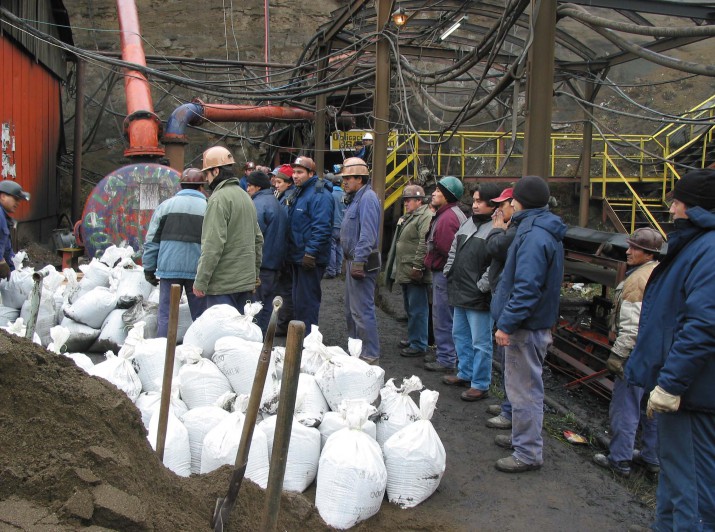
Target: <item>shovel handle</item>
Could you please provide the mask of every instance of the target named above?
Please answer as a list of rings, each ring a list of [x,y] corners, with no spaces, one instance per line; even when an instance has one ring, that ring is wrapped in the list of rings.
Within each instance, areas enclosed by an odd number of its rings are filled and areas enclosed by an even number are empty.
[[[233,472],[230,481],[226,497],[217,501],[212,521],[212,526],[215,532],[223,531],[225,525],[228,521],[231,510],[235,504],[246,469],[250,447],[270,361],[278,318],[278,312],[284,302],[280,296],[276,296],[273,301],[273,308],[260,357],[258,362],[246,412]]]
[[[169,319],[167,333],[167,339],[161,397],[160,404],[158,430],[156,446],[156,451],[161,461],[163,461],[168,423],[168,415],[170,403],[172,381],[177,337],[179,309],[182,288],[180,284],[172,284],[170,290],[170,296]]]
[[[291,321],[288,327],[282,379],[275,432],[266,493],[266,502],[264,507],[261,530],[265,532],[271,532],[276,530],[280,508],[281,495],[291,434],[300,370],[301,356],[305,331],[305,323],[298,321]]]

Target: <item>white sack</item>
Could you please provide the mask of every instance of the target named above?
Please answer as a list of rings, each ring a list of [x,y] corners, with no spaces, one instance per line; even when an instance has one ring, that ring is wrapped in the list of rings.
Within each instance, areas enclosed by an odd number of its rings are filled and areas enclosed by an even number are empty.
[[[135,405],[140,411],[142,417],[142,421],[145,427],[149,430],[149,425],[153,415],[160,410],[161,400],[161,392],[142,392],[137,399]],[[172,390],[170,396],[170,407],[176,416],[181,419],[189,410],[186,404],[180,399],[178,385],[172,385]]]
[[[14,322],[9,324],[5,327],[0,327],[9,333],[19,337],[25,338],[27,328],[24,322],[23,318],[19,317]],[[42,345],[41,341],[37,333],[34,333],[32,341],[36,344]]]
[[[88,351],[101,332],[99,329],[95,329],[65,317],[59,325],[69,330],[70,335],[66,342],[66,350],[72,352],[83,352]]]
[[[327,348],[323,343],[323,337],[319,330],[319,326],[311,325],[310,333],[304,338],[300,369],[301,373],[305,373],[314,375],[329,357],[329,353]]]
[[[144,326],[143,337],[146,339],[155,338],[157,334],[158,318],[158,305],[138,298],[136,302],[132,307],[124,311],[123,318],[126,328],[130,329],[140,322],[144,322]]]
[[[380,448],[376,441],[360,430],[369,414],[376,410],[371,405],[351,403],[347,411],[348,428],[341,429],[329,437],[320,457],[315,504],[323,520],[329,525],[339,529],[347,529],[377,513],[382,503],[387,481],[387,473]]]
[[[103,264],[110,268],[117,267],[122,267],[128,264],[133,264],[131,258],[134,253],[132,246],[121,246],[111,245],[102,252],[101,256],[98,260]]]
[[[103,323],[101,329],[100,334],[91,347],[89,351],[96,352],[105,352],[108,350],[119,351],[127,339],[128,334],[128,330],[123,320],[124,309],[116,309],[111,311]]]
[[[0,308],[0,327],[4,327],[15,321],[20,315],[20,309],[8,306],[1,305]]]
[[[191,472],[190,468],[191,460],[188,432],[170,407],[168,415],[168,421],[165,442],[163,464],[169,469],[179,476],[186,477],[190,476]],[[156,449],[158,434],[159,417],[158,410],[151,420],[148,433],[148,438],[154,450]]]
[[[191,474],[199,474],[201,471],[201,463],[203,444],[205,436],[221,421],[229,416],[229,412],[217,406],[206,406],[196,408],[187,412],[180,418],[188,432],[191,455]]]
[[[88,265],[79,265],[79,269],[83,273],[83,277],[78,284],[79,285],[78,292],[83,293],[87,292],[96,287],[108,287],[111,274],[111,268],[97,259],[98,258],[93,258]]]
[[[304,492],[315,479],[318,469],[318,463],[320,455],[320,434],[317,429],[306,427],[295,420],[293,420],[284,478],[282,489],[286,491]],[[269,456],[272,456],[273,443],[277,417],[271,416],[258,424],[258,428],[267,435]]]
[[[30,296],[34,285],[34,281],[32,277],[34,272],[34,268],[23,268],[22,263],[27,256],[26,252],[22,251],[16,254],[13,258],[13,263],[15,268],[10,274],[9,280],[0,280],[0,298],[4,306],[17,309],[21,309],[23,304]]]
[[[117,290],[117,296],[119,299],[124,298],[133,298],[140,297],[147,300],[152,291],[153,287],[145,278],[143,269],[139,268],[132,269],[120,268],[114,271],[118,281]]]
[[[357,402],[367,405],[364,400],[354,400],[341,402],[337,411],[326,412],[321,423],[318,428],[321,435],[321,451],[331,434],[339,430],[348,427],[347,414],[349,404]],[[376,426],[374,422],[369,419],[361,426],[361,430],[374,439],[376,438]]]
[[[430,420],[433,414],[439,394],[435,391],[425,390],[420,393],[420,411],[421,419],[401,429],[386,441],[383,448],[388,477],[387,484],[388,500],[404,508],[414,507],[431,496],[438,487],[446,467],[446,455],[444,447]]]
[[[58,325],[50,328],[50,335],[51,341],[47,347],[48,350],[57,354],[61,354],[66,348],[66,344],[71,332],[63,326]]]
[[[190,326],[193,322],[188,302],[180,303],[179,309],[179,313],[177,331],[177,342],[182,343],[186,332]]]
[[[260,303],[258,304],[247,304],[244,310],[246,314],[242,315],[232,306],[223,304],[210,307],[188,328],[184,337],[184,343],[195,345],[202,348],[203,356],[209,358],[213,357],[216,341],[225,336],[236,336],[249,341],[262,342],[263,338],[260,328],[253,321],[257,307],[260,312]]]
[[[102,287],[96,287],[91,290],[80,297],[72,304],[64,308],[64,312],[65,316],[73,320],[91,327],[95,329],[101,329],[103,323],[110,312],[116,308],[117,302],[116,292],[108,288]]]
[[[224,393],[231,391],[231,386],[229,381],[212,361],[201,357],[199,349],[194,346],[185,346],[195,350],[184,360],[184,364],[179,371],[180,395],[190,409],[214,404]]]
[[[73,360],[77,366],[84,370],[85,372],[90,373],[90,372],[94,365],[92,361],[87,355],[83,353],[76,353],[62,353],[62,355],[67,357]]]
[[[230,414],[216,425],[204,438],[200,470],[201,474],[210,472],[226,464],[234,465],[244,425],[245,415],[237,411]],[[269,454],[266,434],[254,427],[248,458],[245,476],[264,489],[267,485],[269,470]]]
[[[121,390],[135,403],[141,392],[141,381],[133,368],[131,363],[128,359],[121,356],[116,356],[110,352],[106,352],[106,360],[93,366],[90,371],[90,375],[101,377],[112,383]]]
[[[401,387],[397,387],[394,383],[394,379],[390,379],[380,391],[381,401],[378,410],[378,417],[376,421],[377,434],[376,439],[382,448],[387,439],[403,427],[420,419],[420,413],[417,404],[410,398],[409,394],[422,389],[421,380],[416,376],[404,379]]]
[[[142,383],[142,387],[143,391],[153,391],[160,392],[162,387],[166,354],[166,350],[167,342],[166,338],[156,338],[143,341],[136,344],[131,359],[134,368]],[[177,375],[181,364],[175,355],[172,377]]]
[[[329,407],[314,377],[314,376],[304,373],[300,373],[296,396],[295,411],[295,419],[304,425],[310,427],[317,427],[321,422],[325,413],[329,411]]]

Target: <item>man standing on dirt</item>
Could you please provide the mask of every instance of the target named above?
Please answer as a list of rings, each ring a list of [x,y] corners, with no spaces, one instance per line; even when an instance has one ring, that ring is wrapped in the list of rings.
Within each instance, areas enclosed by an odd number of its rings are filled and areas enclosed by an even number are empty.
[[[272,310],[272,301],[277,293],[277,283],[280,270],[283,266],[285,254],[285,239],[287,234],[288,224],[287,214],[274,195],[270,187],[270,179],[264,172],[255,171],[247,176],[247,192],[251,197],[256,209],[258,224],[264,239],[259,279],[260,283],[256,290],[254,299],[261,302],[263,306],[256,318],[257,323],[265,335]]]
[[[348,336],[362,340],[362,350],[360,358],[371,365],[379,363],[380,352],[375,305],[375,292],[377,277],[380,270],[380,253],[378,249],[379,230],[381,219],[381,206],[376,194],[368,183],[369,171],[366,163],[361,159],[353,157],[344,160],[341,176],[344,181],[348,204],[341,228],[340,241],[346,261],[345,308]]]
[[[292,165],[294,182],[297,189],[288,201],[289,231],[288,247],[286,261],[291,264],[292,278],[292,290],[295,319],[304,322],[308,330],[313,325],[318,325],[320,304],[322,295],[320,283],[329,259],[333,214],[332,185],[315,176],[315,163],[310,157],[298,156]]]
[[[250,161],[247,161],[244,166],[244,175],[240,179],[240,185],[242,189],[247,191],[247,178],[250,173],[256,170],[256,166],[254,162]]]
[[[200,257],[193,292],[197,297],[206,297],[206,308],[219,304],[228,304],[242,312],[246,302],[252,300],[252,293],[257,286],[262,257],[263,237],[257,222],[256,210],[248,194],[240,187],[239,180],[233,172],[234,159],[230,151],[223,147],[216,146],[204,151],[202,171],[212,191],[203,221]]]
[[[196,297],[193,292],[193,287],[201,251],[201,236],[203,220],[207,205],[204,187],[208,184],[202,172],[196,168],[189,168],[183,172],[180,183],[181,189],[176,195],[161,203],[152,216],[146,235],[142,260],[146,280],[154,286],[160,285],[160,297],[157,320],[157,337],[166,337],[168,329],[171,285],[178,284],[185,290],[192,320],[196,320],[205,310],[206,300]]]
[[[651,390],[647,407],[649,417],[657,412],[660,464],[661,468],[656,497],[656,519],[652,530],[715,530],[715,392],[715,268],[715,168],[690,171],[675,183],[670,211],[676,229],[668,235],[668,252],[652,273],[644,294],[639,331],[635,347],[625,368],[625,374],[629,384]]]
[[[492,229],[487,236],[487,251],[491,258],[488,274],[491,293],[494,295],[505,264],[509,248],[515,237],[517,228],[516,224],[509,223],[515,210],[511,204],[513,197],[513,188],[509,187],[503,190],[498,198],[492,201],[498,205],[492,217]],[[502,389],[504,396],[501,405],[490,405],[486,411],[495,417],[489,418],[486,423],[486,427],[500,429],[512,429],[512,410],[504,382],[502,377]],[[496,345],[496,358],[504,373],[505,350],[504,346]]]
[[[626,278],[616,289],[614,310],[611,319],[611,332],[615,339],[606,366],[616,378],[614,384],[609,411],[610,423],[612,434],[608,455],[600,453],[594,455],[593,460],[597,465],[611,470],[617,474],[626,477],[630,475],[632,461],[645,467],[648,472],[655,473],[659,472],[659,461],[657,455],[657,426],[655,418],[650,420],[641,415],[641,400],[645,390],[641,387],[629,385],[624,379],[623,369],[633,348],[637,336],[644,291],[650,275],[658,263],[655,259],[663,244],[663,238],[657,231],[649,227],[636,229],[627,241],[629,246],[626,253],[629,270]],[[641,439],[643,451],[634,449],[636,434],[642,416],[643,418]]]
[[[11,273],[14,269],[14,264],[12,260],[15,254],[12,248],[11,235],[11,228],[15,227],[16,223],[10,215],[14,213],[21,201],[30,201],[30,194],[24,191],[20,185],[16,182],[8,179],[0,182],[0,206],[2,206],[3,214],[0,218],[0,249],[2,252],[2,257],[0,260],[0,279],[9,279]]]
[[[473,194],[473,216],[465,221],[455,235],[444,271],[447,278],[448,303],[453,307],[453,336],[458,359],[458,370],[456,375],[445,375],[442,380],[445,384],[469,387],[461,395],[462,400],[471,402],[481,400],[488,396],[492,369],[492,334],[493,323],[489,310],[491,296],[487,271],[490,261],[486,245],[486,237],[492,228],[492,215],[496,207],[492,199],[498,197],[500,190],[495,184],[480,184]]]
[[[276,328],[276,336],[286,336],[287,330],[290,321],[294,319],[294,315],[292,293],[292,266],[285,261],[280,272],[277,287],[277,295],[281,296],[283,300],[283,304],[278,314],[278,320]],[[293,173],[293,169],[290,164],[283,164],[275,170],[273,183],[275,188],[275,196],[283,210],[288,214],[288,204],[296,190],[292,177]],[[282,245],[287,246],[287,241],[288,233],[281,240]],[[291,229],[288,227],[287,232]]]
[[[495,468],[501,472],[516,473],[538,469],[543,465],[543,442],[542,435],[544,390],[542,376],[543,364],[548,346],[552,342],[551,329],[558,319],[560,292],[563,275],[564,252],[562,241],[567,228],[561,219],[548,210],[550,192],[547,183],[538,176],[523,176],[514,187],[512,204],[515,211],[510,222],[517,226],[515,238],[509,249],[503,272],[490,308],[497,327],[495,338],[498,345],[505,347],[505,380],[507,392],[512,405],[512,437],[499,435],[494,439],[497,445],[513,450],[513,455],[496,461]]]
[[[431,271],[425,268],[424,261],[427,250],[426,239],[433,213],[425,202],[425,191],[420,185],[407,185],[403,192],[405,214],[397,221],[397,227],[388,256],[386,271],[386,283],[390,290],[395,282],[400,284],[403,296],[403,303],[407,318],[408,346],[419,352],[426,353],[428,345],[429,291],[432,278]]]
[[[427,238],[427,253],[424,266],[432,272],[433,284],[433,322],[436,347],[436,362],[446,370],[455,370],[457,357],[452,334],[453,325],[452,310],[448,302],[447,289],[447,280],[443,272],[455,234],[461,225],[467,218],[457,205],[463,193],[463,184],[456,177],[446,176],[441,179],[432,195],[432,205],[436,210]],[[425,353],[408,346],[400,352],[403,357],[425,357]],[[426,358],[425,363],[434,362]]]

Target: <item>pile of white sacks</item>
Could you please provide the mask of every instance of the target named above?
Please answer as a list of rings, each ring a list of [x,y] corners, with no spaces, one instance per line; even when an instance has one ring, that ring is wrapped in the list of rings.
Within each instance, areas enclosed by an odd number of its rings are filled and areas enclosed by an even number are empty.
[[[418,406],[409,395],[423,388],[416,375],[396,385],[392,378],[384,384],[384,370],[360,361],[361,341],[348,339],[348,352],[337,346],[324,346],[321,332],[315,326],[304,341],[294,417],[284,479],[283,490],[303,492],[318,478],[315,503],[323,519],[334,528],[346,529],[378,512],[387,491],[388,500],[404,508],[414,507],[436,491],[446,467],[445,450],[430,421],[439,393],[423,389]],[[153,448],[156,444],[166,345],[166,338],[155,338],[158,291],[144,280],[143,270],[131,261],[132,248],[109,248],[101,259],[82,267],[84,278],[78,282],[73,270],[53,271],[45,278],[35,341],[55,352],[70,357],[88,373],[105,378],[127,394],[140,411]],[[207,473],[235,461],[251,389],[262,346],[262,334],[254,320],[261,304],[247,304],[242,314],[228,305],[212,306],[193,324],[184,301],[178,336],[184,341],[176,349],[164,464],[178,475]],[[275,347],[272,354],[245,476],[265,489],[272,450],[285,348]],[[9,280],[0,282],[0,320],[10,320],[5,330],[24,336],[24,323],[33,270],[18,267]],[[95,365],[85,352],[106,351],[105,360]]]

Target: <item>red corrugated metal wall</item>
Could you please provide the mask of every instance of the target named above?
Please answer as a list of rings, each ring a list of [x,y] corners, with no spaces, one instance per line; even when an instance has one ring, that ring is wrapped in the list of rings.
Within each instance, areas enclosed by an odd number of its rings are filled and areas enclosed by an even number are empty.
[[[35,61],[5,35],[0,35],[0,124],[10,124],[10,134],[15,136],[14,160],[17,182],[32,195],[30,203],[22,202],[14,217],[21,221],[41,220],[56,216],[59,208],[59,184],[57,178],[56,164],[61,132],[60,83],[49,71]],[[3,153],[7,154],[11,151],[7,146]]]

